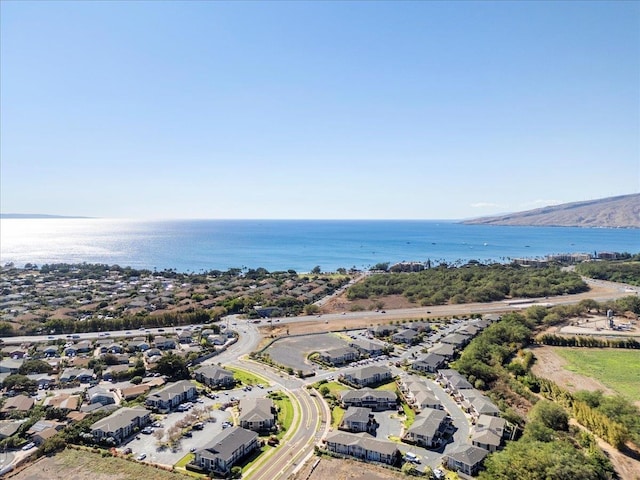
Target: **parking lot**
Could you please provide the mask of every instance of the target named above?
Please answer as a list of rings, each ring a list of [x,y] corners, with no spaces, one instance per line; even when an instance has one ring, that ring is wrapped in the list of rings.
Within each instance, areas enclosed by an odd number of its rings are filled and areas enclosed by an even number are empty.
[[[293,368],[296,372],[298,370],[307,371],[312,370],[315,366],[308,363],[306,360],[308,354],[315,351],[347,346],[348,344],[335,334],[329,333],[324,334],[318,334],[285,338],[275,341],[266,351],[274,361],[282,365]]]
[[[168,414],[155,414],[151,417],[159,427],[151,427],[152,433],[161,428],[166,432],[196,408],[206,410],[208,414],[203,422],[203,430],[191,429],[187,436],[182,436],[174,448],[167,447],[163,448],[159,446],[159,442],[154,433],[145,434],[141,432],[119,447],[120,452],[130,447],[133,456],[137,457],[142,454],[146,454],[145,462],[164,465],[173,465],[190,452],[191,449],[201,448],[223,429],[223,422],[233,422],[231,407],[220,411],[220,406],[231,401],[231,398],[240,399],[254,397],[262,397],[266,395],[267,389],[254,388],[248,392],[242,388],[217,392],[218,399],[212,399],[201,395],[197,402],[193,402],[193,407],[185,412],[172,412]]]

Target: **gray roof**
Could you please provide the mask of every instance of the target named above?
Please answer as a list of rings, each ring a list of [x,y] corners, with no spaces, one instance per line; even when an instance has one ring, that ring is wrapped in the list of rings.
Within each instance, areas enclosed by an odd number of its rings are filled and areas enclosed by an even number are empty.
[[[328,434],[326,439],[327,443],[334,443],[342,445],[356,445],[366,450],[377,452],[384,455],[393,455],[398,449],[396,444],[389,441],[379,440],[366,433],[351,433],[339,431],[335,431]]]
[[[338,347],[322,351],[321,354],[326,355],[332,358],[341,357],[350,354],[356,354],[359,352],[352,347]]]
[[[192,389],[196,388],[194,384],[187,380],[182,380],[177,382],[169,384],[156,392],[148,396],[149,399],[153,398],[165,401],[168,401],[177,396]]]
[[[91,430],[101,430],[107,432],[114,432],[131,424],[136,418],[145,416],[151,413],[149,410],[137,407],[135,408],[124,407],[116,411],[110,415],[98,421],[91,425]]]
[[[429,437],[434,437],[447,415],[444,411],[430,408],[425,408],[420,414],[416,416],[414,422],[408,430],[408,432],[417,433]]]
[[[247,398],[241,400],[239,406],[240,411],[239,420],[242,421],[253,422],[273,419],[274,417],[272,410],[274,405],[272,400],[267,398]]]
[[[233,377],[233,372],[224,369],[218,366],[212,365],[208,365],[195,370],[195,374],[204,376],[213,380],[220,380],[226,378]]]
[[[450,344],[456,346],[460,346],[469,341],[469,337],[458,333],[452,333],[447,335],[441,339],[441,343]]]
[[[463,445],[454,451],[448,454],[449,457],[463,464],[470,466],[474,466],[481,462],[487,456],[488,452],[482,448],[470,445]]]
[[[476,428],[488,428],[493,430],[497,432],[502,432],[506,425],[506,420],[503,418],[483,414],[479,416],[476,422]]]
[[[472,432],[471,437],[472,442],[476,442],[484,444],[498,447],[501,443],[501,436],[494,431],[488,428],[482,428],[478,429],[474,429]]]
[[[382,344],[362,339],[357,339],[350,342],[350,346],[367,351],[372,351],[383,350],[385,346]]]
[[[365,398],[363,397],[371,396],[377,399],[392,401],[396,401],[397,397],[395,392],[387,390],[377,390],[368,388],[364,388],[359,390],[348,390],[342,393],[342,400],[345,401],[356,399]]]
[[[436,353],[428,353],[421,356],[416,359],[413,363],[414,365],[419,364],[427,365],[432,368],[436,368],[441,365],[446,361],[445,357]]]
[[[350,406],[346,411],[343,416],[343,422],[360,422],[364,423],[368,422],[370,416],[372,411],[370,408],[362,407],[356,407]]]
[[[391,375],[391,372],[389,368],[382,366],[368,366],[362,367],[353,371],[349,373],[345,374],[345,376],[360,379],[366,379],[371,377],[377,374],[383,376],[387,374]]]
[[[429,352],[445,356],[446,357],[450,357],[455,354],[455,350],[453,346],[449,344],[437,343],[430,348],[429,347]]]
[[[232,457],[233,453],[242,445],[248,444],[258,437],[258,433],[239,427],[229,427],[217,435],[201,449],[197,453],[206,458],[213,459],[217,457],[228,459]]]

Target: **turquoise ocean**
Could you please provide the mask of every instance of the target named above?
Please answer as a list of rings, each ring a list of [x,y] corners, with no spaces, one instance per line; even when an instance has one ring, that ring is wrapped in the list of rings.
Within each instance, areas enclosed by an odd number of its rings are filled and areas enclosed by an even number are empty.
[[[146,221],[103,219],[0,219],[0,264],[14,263],[18,268],[28,263],[39,265],[47,263],[98,263],[160,270],[173,269],[179,272],[197,272],[218,269],[262,267],[270,271],[294,269],[299,272],[307,272],[319,265],[323,271],[334,271],[340,267],[366,269],[380,262],[425,261],[454,263],[458,261],[507,262],[514,258],[540,258],[549,254],[568,253],[592,253],[610,251],[636,253],[640,252],[640,230],[631,229],[545,227],[521,227],[466,225],[454,221],[312,220],[206,220]]]

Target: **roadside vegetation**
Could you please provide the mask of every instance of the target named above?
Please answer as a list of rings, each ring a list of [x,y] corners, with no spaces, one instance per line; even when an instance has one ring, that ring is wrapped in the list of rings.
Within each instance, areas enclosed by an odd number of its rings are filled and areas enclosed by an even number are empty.
[[[424,306],[450,303],[457,304],[476,302],[486,302],[503,300],[507,298],[526,298],[578,293],[587,291],[588,287],[576,273],[563,271],[558,267],[546,267],[528,268],[515,265],[469,263],[459,267],[452,267],[445,264],[415,273],[387,273],[371,275],[361,282],[350,287],[347,292],[348,300],[369,299],[390,295],[403,295],[410,301]]]
[[[290,429],[293,422],[294,414],[294,408],[291,400],[288,395],[287,395],[282,392],[273,392],[268,395],[268,398],[272,399],[278,410],[277,422],[280,427],[277,436],[278,440],[282,439],[287,431]]]
[[[591,278],[616,282],[640,286],[640,254],[639,254],[620,260],[589,262],[584,262],[576,265],[575,271],[580,274]]]
[[[508,443],[503,450],[489,455],[484,464],[485,470],[481,472],[478,478],[482,480],[541,479],[554,479],[567,478],[587,480],[606,480],[615,478],[615,472],[609,460],[598,447],[592,435],[575,427],[569,427],[569,414],[560,406],[549,401],[541,400],[532,409],[522,437],[517,441]]]
[[[625,450],[627,441],[640,446],[640,411],[622,396],[608,397],[599,392],[594,393],[584,392],[571,393],[549,380],[537,377],[529,371],[535,360],[533,353],[526,348],[533,341],[538,330],[548,324],[546,320],[553,322],[566,319],[567,310],[564,306],[541,310],[538,306],[522,312],[505,314],[500,321],[489,326],[471,342],[452,366],[465,375],[475,387],[486,391],[501,409],[505,418],[518,425],[524,433],[519,440],[508,443],[504,450],[490,455],[485,463],[486,470],[479,478],[486,479],[536,478],[570,478],[603,479],[615,478],[610,460],[599,450],[593,435],[597,435],[619,450]],[[585,429],[567,426],[571,416]]]

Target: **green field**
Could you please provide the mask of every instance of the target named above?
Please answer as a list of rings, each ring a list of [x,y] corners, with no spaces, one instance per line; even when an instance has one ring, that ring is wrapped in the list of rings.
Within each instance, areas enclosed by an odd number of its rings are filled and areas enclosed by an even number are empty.
[[[640,400],[640,352],[636,350],[611,349],[567,348],[554,348],[556,353],[568,362],[567,370],[598,380],[604,385],[620,394],[632,402]]]
[[[264,386],[269,386],[270,382],[265,378],[251,372],[235,367],[230,367],[228,366],[224,368],[229,371],[233,372],[235,379],[239,381],[244,385],[254,385],[261,384]]]

